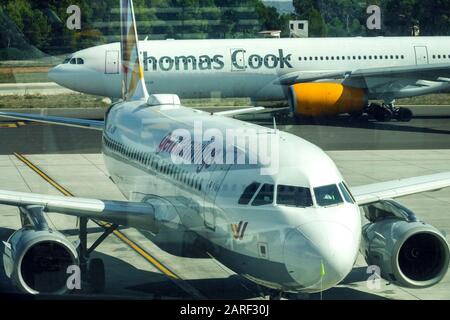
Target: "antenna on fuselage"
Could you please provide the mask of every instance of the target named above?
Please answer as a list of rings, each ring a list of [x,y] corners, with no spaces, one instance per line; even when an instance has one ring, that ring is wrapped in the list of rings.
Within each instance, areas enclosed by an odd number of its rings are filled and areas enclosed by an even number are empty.
[[[124,101],[147,100],[149,96],[146,86],[144,78],[143,64],[140,54],[134,9],[133,2],[132,0],[120,0],[121,28],[121,48],[122,70],[122,97]]]

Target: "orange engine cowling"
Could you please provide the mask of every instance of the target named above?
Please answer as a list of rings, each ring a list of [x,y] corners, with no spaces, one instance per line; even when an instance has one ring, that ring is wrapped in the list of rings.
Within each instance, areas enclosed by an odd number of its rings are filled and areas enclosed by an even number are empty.
[[[339,114],[360,112],[367,105],[368,99],[367,95],[364,90],[355,88],[347,87],[338,83],[303,83],[290,86],[291,102],[292,107],[295,115],[311,117],[336,115]]]

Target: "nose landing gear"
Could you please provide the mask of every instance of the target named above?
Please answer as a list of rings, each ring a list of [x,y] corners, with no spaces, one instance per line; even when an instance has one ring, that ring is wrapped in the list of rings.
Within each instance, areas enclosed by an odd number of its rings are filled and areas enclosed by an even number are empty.
[[[373,103],[369,105],[365,111],[370,115],[374,117],[376,121],[383,122],[390,122],[393,118],[400,122],[408,122],[412,120],[413,114],[411,110],[407,108],[401,107],[395,107],[394,103],[386,104],[381,104]]]

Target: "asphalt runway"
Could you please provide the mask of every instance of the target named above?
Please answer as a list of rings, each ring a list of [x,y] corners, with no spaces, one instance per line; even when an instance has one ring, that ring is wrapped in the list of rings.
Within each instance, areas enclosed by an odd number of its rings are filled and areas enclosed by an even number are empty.
[[[326,151],[347,150],[405,150],[428,149],[450,149],[450,106],[431,106],[429,107],[412,107],[416,117],[410,122],[404,123],[394,121],[387,123],[381,123],[365,118],[354,120],[347,116],[327,119],[307,119],[299,121],[289,120],[277,123],[278,129],[297,135],[317,145]],[[25,122],[23,126],[18,122],[0,121],[0,154],[9,155],[15,152],[30,154],[51,154],[100,153],[101,133],[96,131]],[[256,115],[254,116],[242,116],[241,119],[269,127],[273,127],[273,119],[265,115]]]

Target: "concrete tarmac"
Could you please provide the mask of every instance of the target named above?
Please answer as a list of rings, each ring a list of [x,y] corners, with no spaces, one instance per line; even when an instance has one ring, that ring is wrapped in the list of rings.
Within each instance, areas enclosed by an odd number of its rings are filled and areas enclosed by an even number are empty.
[[[416,116],[411,122],[405,123],[394,121],[387,123],[381,123],[365,118],[354,120],[347,116],[341,116],[336,118],[303,120],[299,121],[289,120],[277,123],[278,129],[292,133],[309,141],[328,151],[347,150],[404,150],[427,149],[450,149],[450,106],[420,106],[412,108]],[[0,154],[7,155],[17,152],[22,152],[28,154],[41,154],[100,153],[101,133],[96,131],[25,122],[25,125],[17,125],[18,122],[7,121],[0,119],[0,137],[1,141]],[[269,127],[273,127],[273,119],[264,114],[255,116],[242,116],[241,119]]]

